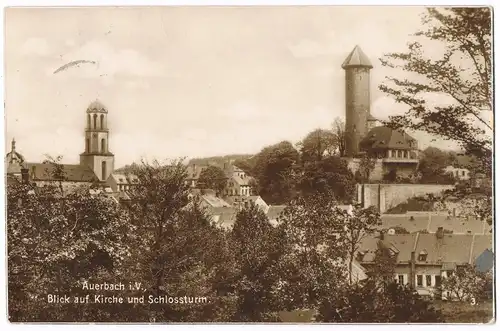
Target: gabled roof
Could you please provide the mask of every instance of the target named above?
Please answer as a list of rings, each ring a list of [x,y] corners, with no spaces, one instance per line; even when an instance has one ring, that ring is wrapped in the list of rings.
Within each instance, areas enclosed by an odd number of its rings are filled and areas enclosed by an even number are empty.
[[[65,178],[64,177],[64,181],[79,182],[89,182],[98,181],[98,179],[92,170],[87,166],[82,165],[66,164],[62,164],[63,169]],[[55,170],[55,166],[51,164],[39,163],[28,163],[27,166],[28,166],[29,174],[31,180],[50,181],[59,180],[53,177],[53,171]]]
[[[285,205],[270,205],[267,212],[267,216],[269,220],[276,220],[286,207]]]
[[[359,250],[361,258],[360,263],[373,262],[376,250],[380,243],[390,248],[395,247],[399,252],[397,259],[398,263],[408,263],[411,259],[411,252],[413,251],[417,254],[421,252],[427,252],[427,257],[425,261],[416,261],[417,264],[434,264],[441,265],[443,270],[452,269],[457,265],[464,264],[474,264],[479,257],[483,255],[485,251],[492,249],[492,235],[486,235],[448,234],[444,234],[443,238],[439,238],[434,234],[429,234],[418,233],[414,234],[403,234],[387,235],[386,233],[382,242],[375,235],[364,238],[361,242]],[[490,263],[487,257],[486,262]]]
[[[352,67],[362,67],[373,68],[373,66],[368,58],[358,45],[357,44],[354,48],[343,62],[342,67],[344,69]]]
[[[187,175],[187,179],[190,180],[195,180],[199,178],[201,173],[203,170],[204,169],[208,167],[208,165],[193,165],[195,164],[188,166],[186,169]]]
[[[385,234],[384,239],[382,242],[387,248],[393,249],[393,251],[397,252],[397,262],[408,262],[411,258],[411,253],[414,249],[416,237],[419,235],[414,233],[415,234],[405,234],[391,235]]]
[[[229,203],[232,204],[236,202],[249,201],[251,201],[255,203],[261,197],[257,195],[254,195],[250,196],[229,196],[224,199]],[[262,200],[263,202],[263,199]],[[265,201],[264,202],[265,204]]]
[[[444,234],[442,239],[437,238],[436,234],[420,234],[418,240],[416,247],[416,252],[425,249],[428,253],[426,262],[431,263],[453,262],[458,264],[469,263],[473,235],[464,235]]]
[[[213,195],[204,194],[206,195],[201,195],[201,199],[202,199],[208,204],[212,207],[231,207],[231,205],[222,199]]]
[[[466,234],[470,231],[471,234],[484,234],[490,232],[491,227],[486,221],[474,218],[472,219],[442,215],[431,215],[429,220],[429,216],[424,214],[420,215],[390,214],[385,214],[381,216],[382,224],[377,228],[387,230],[393,228],[400,227],[406,229],[409,233],[426,230],[430,233],[434,233],[441,227],[446,230],[453,231],[454,234]],[[410,220],[411,216],[414,219]]]
[[[377,126],[370,130],[360,143],[360,145],[364,150],[371,149],[396,149],[413,150],[417,149],[417,143],[415,139],[403,131],[390,128],[386,126]]]
[[[236,174],[233,174],[231,178],[239,185],[249,185],[251,180],[251,177],[246,175],[242,178]]]

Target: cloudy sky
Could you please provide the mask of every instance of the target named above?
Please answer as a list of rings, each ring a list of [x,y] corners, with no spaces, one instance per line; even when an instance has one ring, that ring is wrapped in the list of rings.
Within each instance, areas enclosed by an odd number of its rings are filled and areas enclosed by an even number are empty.
[[[198,157],[235,153],[255,153],[265,146],[285,139],[296,142],[314,128],[328,128],[336,117],[344,117],[344,73],[340,65],[355,45],[359,45],[372,61],[372,114],[379,118],[403,112],[402,108],[376,89],[389,73],[377,60],[385,53],[404,50],[410,35],[420,28],[420,7],[272,7],[237,8],[179,7],[129,8],[6,9],[5,51],[6,71],[6,148],[10,151],[10,140],[15,136],[18,150],[31,162],[43,161],[44,154],[63,155],[65,163],[77,163],[84,146],[85,111],[88,104],[97,98],[109,108],[110,148],[115,155],[117,167],[144,158]],[[97,64],[86,64],[53,74],[57,68],[73,60],[91,60]],[[427,146],[432,139],[419,134],[420,147]]]

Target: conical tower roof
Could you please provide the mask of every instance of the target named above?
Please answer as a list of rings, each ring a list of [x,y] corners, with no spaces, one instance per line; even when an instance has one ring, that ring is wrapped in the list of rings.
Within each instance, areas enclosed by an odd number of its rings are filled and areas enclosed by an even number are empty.
[[[373,66],[368,58],[358,45],[357,44],[344,61],[341,68],[346,69],[352,67],[362,67],[373,68]]]

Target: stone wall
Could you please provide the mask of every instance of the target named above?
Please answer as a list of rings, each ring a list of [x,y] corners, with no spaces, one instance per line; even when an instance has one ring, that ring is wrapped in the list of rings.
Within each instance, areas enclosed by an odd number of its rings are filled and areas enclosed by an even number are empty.
[[[399,204],[405,202],[410,198],[420,196],[424,196],[427,194],[439,194],[446,190],[453,188],[452,185],[420,184],[357,184],[358,199],[357,200],[362,203],[365,208],[371,206],[376,206],[379,212],[383,213],[387,210],[398,205]]]

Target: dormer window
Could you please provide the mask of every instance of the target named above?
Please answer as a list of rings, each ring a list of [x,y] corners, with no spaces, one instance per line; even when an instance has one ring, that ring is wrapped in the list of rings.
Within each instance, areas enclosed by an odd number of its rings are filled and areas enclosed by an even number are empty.
[[[426,251],[424,250],[423,250],[419,253],[418,260],[418,261],[422,261],[423,262],[427,260],[427,255],[428,255]]]

